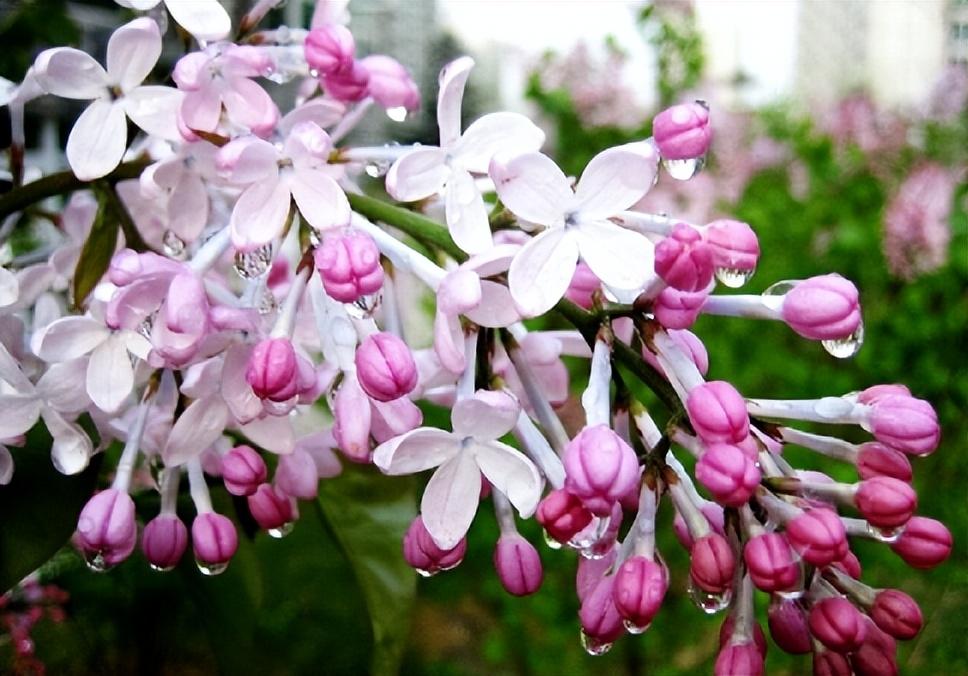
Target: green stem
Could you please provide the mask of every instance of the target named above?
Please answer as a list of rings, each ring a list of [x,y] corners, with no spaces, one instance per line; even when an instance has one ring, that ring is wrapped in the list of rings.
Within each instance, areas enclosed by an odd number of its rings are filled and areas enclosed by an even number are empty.
[[[401,207],[395,206],[369,196],[357,194],[347,194],[350,205],[355,211],[371,220],[383,222],[400,230],[427,246],[440,250],[460,262],[466,261],[467,256],[453,241],[448,231],[436,222],[426,217]]]

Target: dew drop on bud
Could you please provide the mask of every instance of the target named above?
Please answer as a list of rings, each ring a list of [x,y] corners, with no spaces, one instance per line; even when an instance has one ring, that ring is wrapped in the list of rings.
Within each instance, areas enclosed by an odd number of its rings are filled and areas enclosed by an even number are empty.
[[[364,170],[367,175],[373,178],[379,178],[385,176],[391,165],[390,161],[382,160],[375,160],[367,163]]]
[[[672,178],[682,181],[688,180],[700,172],[705,162],[705,158],[691,158],[687,159],[663,159],[662,163],[667,172]]]
[[[580,550],[580,555],[585,559],[594,561],[602,559],[607,555],[608,551],[603,551],[604,547],[598,547],[596,543]]]
[[[781,590],[774,592],[781,599],[793,601],[799,600],[805,596],[806,590],[802,587],[797,587],[797,588],[786,590]]]
[[[357,300],[352,303],[348,303],[344,305],[347,312],[351,317],[358,319],[367,319],[372,317],[380,306],[382,302],[382,292],[376,292],[378,293],[362,296]]]
[[[196,565],[198,569],[203,575],[210,576],[214,576],[222,574],[228,567],[228,562],[222,563],[208,563],[196,560]]]
[[[729,288],[739,288],[746,284],[755,273],[755,269],[744,270],[729,268],[716,268],[714,272],[717,280],[725,286]]]
[[[774,283],[765,289],[761,294],[765,296],[784,296],[794,288],[799,282],[798,280],[783,280]]]
[[[387,116],[393,121],[398,122],[403,122],[407,119],[408,113],[407,109],[402,106],[387,108],[386,111]]]
[[[896,542],[904,532],[906,524],[898,527],[893,528],[879,527],[868,524],[867,529],[873,538],[878,541],[889,544]]]
[[[558,541],[553,538],[546,530],[542,529],[542,535],[545,543],[548,548],[554,550],[559,550],[562,548],[562,544]]]
[[[171,230],[166,230],[163,236],[163,251],[166,256],[177,259],[183,259],[186,251],[186,243]]]
[[[316,69],[310,69],[309,74],[313,79],[319,78],[319,71]]]
[[[627,619],[623,620],[623,625],[628,633],[632,635],[640,635],[647,631],[650,627],[651,623],[644,625],[644,626],[636,624]]]
[[[605,654],[611,649],[613,644],[590,636],[582,630],[580,633],[580,642],[583,649],[591,656],[600,656]]]
[[[272,255],[272,245],[268,244],[252,251],[236,253],[235,260],[235,269],[237,274],[241,277],[247,279],[251,279],[259,277],[266,273],[271,263]]]
[[[438,570],[430,570],[417,568],[416,571],[421,577],[428,578],[432,577],[438,573]]]
[[[102,552],[98,550],[99,551],[86,552],[84,557],[86,565],[91,571],[99,573],[107,572],[111,567],[107,562]]]
[[[732,598],[732,589],[727,589],[720,593],[711,593],[706,591],[695,585],[690,581],[687,590],[691,599],[696,606],[706,614],[711,615],[718,613],[726,609],[729,605]]]
[[[161,572],[169,572],[175,569],[175,566],[160,566],[153,563],[149,563],[149,567],[152,571]]]
[[[275,312],[278,308],[278,304],[274,295],[269,289],[264,289],[258,307],[258,313],[263,316],[269,315]]]
[[[278,527],[267,529],[267,535],[276,539],[282,539],[293,531],[294,527],[294,522],[287,522]]]
[[[822,341],[822,346],[831,356],[841,359],[846,359],[855,356],[860,350],[864,341],[864,327],[862,322],[851,335],[840,339],[826,340]]]

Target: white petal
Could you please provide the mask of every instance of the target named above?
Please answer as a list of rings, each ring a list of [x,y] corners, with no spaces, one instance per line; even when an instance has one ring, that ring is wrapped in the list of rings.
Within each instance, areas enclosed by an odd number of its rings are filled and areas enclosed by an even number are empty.
[[[518,308],[524,317],[533,317],[543,314],[553,307],[564,295],[574,274],[579,252],[578,245],[572,232],[560,227],[547,230],[528,242],[512,261],[508,275],[510,292]]]
[[[350,208],[346,196],[335,180],[322,171],[313,169],[302,169],[293,172],[289,180],[289,186],[300,213],[311,226],[318,230],[322,230],[336,226],[348,225],[350,218]]]
[[[51,285],[57,278],[58,272],[52,264],[42,263],[26,267],[17,273],[17,278],[19,290],[19,295],[14,307],[18,309],[25,309],[35,303],[40,295],[49,289]]]
[[[477,173],[486,173],[491,160],[497,153],[512,153],[516,154],[537,152],[545,140],[545,133],[526,117],[518,113],[506,112],[498,112],[486,115],[473,122],[464,132],[452,151],[466,170]]]
[[[21,394],[30,395],[34,393],[34,386],[21,369],[20,363],[11,355],[2,341],[0,341],[0,380],[6,381],[7,383]],[[19,343],[19,335],[17,339]]]
[[[421,500],[421,514],[424,524],[435,543],[443,550],[449,550],[456,546],[466,534],[477,511],[481,487],[481,474],[472,454],[467,452],[461,452],[457,456],[440,466],[428,482]]]
[[[92,351],[87,370],[87,391],[93,403],[102,410],[109,413],[117,410],[130,394],[134,383],[134,375],[123,336],[114,334]]]
[[[78,414],[85,410],[91,403],[86,394],[87,360],[82,358],[64,362],[52,364],[37,383],[37,392],[49,407],[66,414]]]
[[[126,92],[140,84],[150,73],[161,53],[162,43],[160,31],[154,20],[142,16],[122,26],[113,33],[108,42],[106,62],[108,75],[113,83],[120,86],[122,90]]]
[[[226,37],[231,29],[231,21],[229,15],[217,0],[164,0],[173,20],[200,41],[214,41]]]
[[[481,280],[480,284],[481,292],[481,302],[477,307],[467,312],[466,316],[474,322],[482,326],[496,328],[506,327],[522,319],[516,307],[507,286],[499,283],[487,280]]]
[[[472,177],[467,171],[457,169],[452,172],[446,186],[445,193],[446,219],[450,233],[455,243],[464,251],[473,255],[487,250],[493,245],[486,207]]]
[[[12,478],[14,471],[14,461],[12,456],[8,449],[4,446],[0,444],[0,485],[8,485]]]
[[[577,228],[579,249],[581,257],[600,280],[611,288],[628,291],[640,289],[652,275],[654,268],[654,247],[645,237],[638,233],[628,230],[609,222],[584,222]]]
[[[422,427],[403,434],[382,444],[375,449],[372,462],[386,474],[391,475],[414,474],[443,464],[458,453],[459,445],[453,434],[434,428]]]
[[[312,122],[324,129],[333,125],[341,119],[345,113],[346,107],[343,103],[333,100],[322,98],[315,98],[289,112],[279,121],[279,133],[285,137],[293,127],[302,122]]]
[[[209,213],[209,201],[206,187],[197,174],[185,172],[173,190],[168,202],[168,213],[171,230],[184,241],[192,242],[198,238],[207,222]]]
[[[14,437],[26,433],[36,422],[41,412],[41,401],[32,395],[11,394],[9,395],[0,395],[0,438],[7,438]]]
[[[437,106],[437,116],[440,135],[440,147],[447,147],[454,143],[460,135],[461,127],[461,106],[465,85],[471,70],[475,64],[472,58],[465,56],[457,59],[444,66],[439,75],[439,86]]]
[[[48,93],[66,98],[83,99],[95,99],[105,94],[109,83],[108,75],[102,66],[92,57],[85,52],[72,48],[61,47],[46,50],[38,56],[35,65],[35,77],[42,88]]]
[[[220,396],[214,395],[194,401],[182,414],[175,423],[162,454],[166,466],[179,465],[197,457],[221,437],[228,420],[228,410]]]
[[[288,454],[293,451],[295,444],[295,438],[291,420],[288,416],[267,416],[240,426],[240,431],[255,444],[271,452],[279,454]]]
[[[230,225],[233,246],[240,251],[251,251],[270,242],[281,234],[290,209],[291,195],[289,188],[282,180],[267,180],[253,185],[246,189],[237,201],[230,217]]]
[[[499,490],[507,496],[523,518],[528,518],[533,514],[541,497],[542,479],[537,469],[529,459],[514,448],[499,442],[475,445],[473,449],[478,466],[487,479]]]
[[[182,140],[177,123],[178,110],[184,97],[184,93],[171,87],[159,86],[140,86],[132,90],[122,99],[125,111],[134,123],[150,135],[173,141]]]
[[[585,169],[576,187],[576,197],[583,220],[591,220],[608,218],[632,206],[652,187],[657,167],[657,157],[649,144],[633,143],[608,149],[593,157]]]
[[[442,190],[450,174],[450,170],[445,163],[446,153],[439,148],[428,147],[417,149],[406,154],[392,165],[386,177],[386,188],[391,197],[400,202],[408,202],[415,201],[435,195]]]
[[[53,442],[51,450],[51,459],[56,469],[62,473],[70,475],[78,473],[86,468],[93,453],[93,446],[86,433],[75,423],[68,422],[57,412],[49,408],[44,410],[42,414],[47,427],[53,438]]]
[[[43,331],[33,336],[31,343],[34,353],[44,361],[55,362],[72,360],[90,352],[109,337],[110,331],[100,321],[84,316],[69,316],[57,320],[48,325]]]
[[[0,309],[14,304],[18,299],[20,290],[17,276],[6,268],[0,267]]]
[[[527,153],[506,161],[502,158],[495,158],[490,165],[489,172],[499,198],[506,207],[517,216],[530,222],[549,226],[563,223],[565,215],[573,207],[574,195],[567,179],[558,166],[548,157],[539,153]]]
[[[458,317],[444,313],[438,309],[435,315],[433,331],[433,345],[440,364],[447,370],[455,374],[461,373],[464,369],[466,361],[464,351],[464,334]]]
[[[256,396],[245,377],[245,373],[251,349],[251,345],[235,344],[226,351],[221,376],[221,392],[234,418],[241,424],[245,424],[258,417],[263,411],[262,401]]]
[[[481,441],[488,441],[500,438],[512,429],[518,418],[520,406],[514,398],[504,392],[483,390],[476,393],[473,397],[461,400],[454,407],[452,413],[452,424],[455,435],[460,438],[469,436]]]
[[[66,143],[66,155],[71,168],[78,178],[86,181],[102,177],[109,173],[120,163],[127,145],[127,125],[122,103],[95,99],[76,121]]]

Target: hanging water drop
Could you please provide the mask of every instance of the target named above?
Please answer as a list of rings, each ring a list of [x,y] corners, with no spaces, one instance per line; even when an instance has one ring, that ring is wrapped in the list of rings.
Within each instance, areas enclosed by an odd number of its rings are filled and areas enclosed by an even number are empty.
[[[259,248],[252,251],[244,252],[237,252],[235,259],[235,269],[237,274],[244,279],[250,279],[259,277],[266,273],[272,261],[272,244],[266,244]]]
[[[773,592],[782,599],[794,601],[800,599],[805,596],[806,591],[803,587],[798,587],[793,589]]]
[[[210,576],[214,576],[222,574],[228,567],[228,562],[220,563],[209,563],[198,560],[196,560],[196,565],[198,569],[203,575]]]
[[[278,527],[267,529],[267,535],[276,539],[282,539],[293,531],[294,527],[294,522],[287,522]]]
[[[264,289],[258,306],[258,313],[263,316],[269,315],[275,312],[278,308],[278,303],[273,293],[268,289]]]
[[[699,158],[679,159],[675,160],[669,159],[663,159],[662,163],[667,172],[672,178],[682,181],[688,180],[700,172],[706,160],[701,157]]]
[[[157,572],[169,572],[175,569],[175,566],[160,566],[153,563],[149,563],[150,569]]]
[[[379,178],[385,176],[391,165],[390,161],[382,160],[374,160],[367,163],[364,170],[367,175],[373,178]]]
[[[732,589],[727,589],[719,593],[715,593],[707,592],[690,581],[687,591],[691,599],[696,606],[705,613],[709,615],[715,614],[724,610],[728,607],[732,598]]]
[[[408,112],[406,108],[402,106],[387,108],[386,111],[387,116],[393,121],[398,122],[404,122],[408,116]]]
[[[846,359],[855,356],[860,350],[864,341],[864,328],[863,323],[860,323],[857,328],[851,335],[841,339],[825,340],[821,343],[823,347],[831,356],[841,359]]]
[[[768,287],[763,291],[762,295],[767,296],[783,296],[785,295],[799,284],[801,280],[782,280],[774,283]]]
[[[382,302],[382,292],[378,292],[374,294],[361,296],[356,302],[345,304],[347,314],[356,319],[367,319],[372,317],[380,306]]]
[[[606,654],[611,648],[613,644],[609,642],[590,636],[582,630],[580,633],[580,642],[583,649],[591,656],[600,656]]]
[[[421,577],[428,578],[435,576],[439,571],[438,569],[430,570],[426,569],[416,568],[416,571]]]
[[[755,272],[755,269],[717,268],[713,271],[718,281],[728,288],[739,288],[746,284],[751,279]]]
[[[183,259],[186,249],[186,244],[173,230],[166,230],[162,240],[164,254],[170,258]]]
[[[647,631],[651,627],[651,622],[643,626],[638,625],[627,619],[623,620],[623,624],[627,632],[632,635],[640,635]]]
[[[88,568],[93,572],[102,573],[107,572],[112,567],[107,562],[102,552],[99,550],[97,551],[87,551],[84,555],[85,562]]]
[[[546,545],[550,549],[555,550],[559,550],[562,548],[562,544],[557,540],[552,537],[546,530],[542,529],[542,533],[543,539]]]
[[[905,529],[905,525],[893,528],[878,527],[868,524],[867,529],[874,539],[880,542],[890,544],[896,542],[901,536]]]

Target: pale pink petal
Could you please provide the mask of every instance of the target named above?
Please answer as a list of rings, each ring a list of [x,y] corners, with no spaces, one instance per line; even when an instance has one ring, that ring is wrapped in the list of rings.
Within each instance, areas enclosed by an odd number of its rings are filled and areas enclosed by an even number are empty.
[[[18,300],[19,292],[19,285],[16,274],[0,266],[0,308],[6,307],[12,305]]]
[[[164,0],[173,20],[200,41],[212,41],[219,40],[227,36],[231,29],[231,21],[229,15],[217,0]]]
[[[235,344],[226,351],[221,376],[221,393],[233,416],[241,424],[247,423],[258,417],[263,411],[262,401],[256,396],[245,377],[251,346],[244,344]]]
[[[450,175],[445,190],[445,205],[446,221],[453,240],[462,250],[473,255],[487,250],[493,245],[487,211],[482,197],[471,175],[463,170],[455,169]]]
[[[138,331],[124,330],[120,334],[127,350],[133,355],[142,360],[147,360],[150,353],[153,348],[152,343]]]
[[[180,465],[197,457],[220,438],[228,421],[228,410],[220,396],[214,395],[194,401],[181,415],[175,423],[162,454],[166,466]]]
[[[86,378],[87,384],[86,389],[93,403],[102,410],[109,413],[116,411],[123,404],[130,394],[134,383],[134,374],[123,337],[118,334],[113,334],[93,350],[88,365]]]
[[[161,34],[155,21],[146,17],[140,17],[122,26],[113,33],[108,42],[106,62],[108,74],[113,84],[119,85],[124,93],[134,88],[146,79],[157,62],[162,50]]]
[[[103,67],[92,57],[85,52],[72,48],[61,47],[46,50],[38,56],[34,67],[35,77],[44,91],[57,96],[76,99],[94,99],[106,94],[109,78]]]
[[[230,142],[217,151],[216,164],[220,174],[227,181],[241,185],[246,185],[257,182],[263,182],[270,178],[278,177],[278,166],[279,154],[276,148],[271,143],[254,136],[242,136]]]
[[[219,386],[224,368],[224,360],[216,356],[209,359],[190,365],[183,373],[183,379],[178,390],[184,395],[193,399],[199,399],[219,394]],[[239,348],[246,347],[239,344]]]
[[[474,322],[482,326],[495,328],[506,327],[522,319],[516,307],[507,286],[499,283],[487,280],[481,280],[480,284],[481,292],[481,300],[479,306],[466,312],[466,316]]]
[[[343,103],[329,99],[317,97],[292,110],[281,119],[279,125],[279,130],[281,134],[285,135],[298,124],[304,122],[312,122],[324,129],[337,123],[345,115],[346,107]]]
[[[110,331],[103,323],[90,317],[80,316],[69,316],[57,320],[48,325],[43,331],[33,336],[31,342],[32,349],[37,356],[46,361],[55,362],[72,360],[90,352],[109,337]]]
[[[611,217],[635,204],[652,187],[657,167],[657,157],[650,144],[632,143],[608,149],[593,157],[585,169],[576,187],[576,200],[583,220],[593,220]]]
[[[75,423],[69,422],[54,410],[47,408],[42,413],[45,424],[53,439],[51,451],[51,459],[55,468],[62,473],[70,475],[78,473],[86,468],[93,453],[93,446],[86,433]]]
[[[196,173],[185,171],[170,196],[168,206],[170,229],[185,242],[193,242],[201,233],[208,219],[209,211],[209,204],[208,193],[204,184]]]
[[[471,70],[475,64],[472,58],[463,56],[445,65],[439,75],[439,85],[437,107],[437,115],[441,147],[448,147],[460,138],[461,128],[461,106],[465,85]]]
[[[290,159],[297,172],[304,168],[315,169],[325,164],[332,149],[332,142],[327,132],[313,122],[301,122],[293,127],[287,136],[283,145],[282,154]]]
[[[446,153],[439,148],[427,147],[417,149],[406,154],[392,165],[386,177],[386,188],[391,197],[400,202],[410,202],[420,200],[437,194],[442,190],[451,172],[445,163]]]
[[[12,479],[15,467],[13,458],[6,446],[0,445],[0,485],[7,485]]]
[[[438,468],[427,484],[421,500],[421,514],[424,524],[435,543],[443,550],[453,549],[466,534],[472,522],[478,507],[481,485],[481,473],[472,453],[461,452]]]
[[[35,303],[40,295],[47,291],[57,278],[57,269],[49,263],[42,263],[29,266],[21,270],[17,274],[19,293],[17,300],[13,307],[17,309],[26,309]]]
[[[221,117],[222,99],[217,89],[213,87],[204,87],[195,91],[186,92],[179,109],[179,113],[184,124],[191,130],[213,132],[216,128]]]
[[[557,165],[548,156],[538,153],[527,153],[508,160],[494,157],[488,169],[499,198],[506,207],[516,215],[530,222],[548,226],[564,224],[565,215],[571,211],[574,203],[574,196],[568,180]]]
[[[252,251],[272,241],[281,234],[290,209],[291,199],[289,187],[281,180],[266,180],[254,184],[245,190],[237,201],[230,218],[230,227],[233,246],[240,251]]]
[[[547,230],[527,243],[513,260],[509,269],[508,280],[511,296],[524,317],[533,317],[543,314],[553,307],[564,295],[574,274],[579,252],[579,246],[571,231],[560,227]]]
[[[0,379],[6,382],[21,394],[27,395],[34,393],[34,386],[21,369],[20,364],[8,350],[3,341],[0,341]],[[19,348],[20,337],[18,334],[16,339]],[[0,435],[0,439],[5,438]]]
[[[267,92],[257,83],[245,78],[233,78],[230,87],[225,90],[222,95],[222,101],[230,120],[237,125],[243,126],[262,136],[266,136],[279,121],[279,110]]]
[[[279,454],[288,454],[292,452],[295,446],[295,437],[290,418],[286,416],[267,416],[239,426],[240,431],[255,444],[271,452]]]
[[[320,170],[310,169],[302,169],[292,173],[289,178],[289,185],[294,199],[302,216],[315,229],[320,230],[349,224],[351,212],[347,198],[335,180]]]
[[[528,518],[533,514],[541,497],[542,485],[541,475],[531,461],[519,451],[505,444],[495,441],[485,444],[475,444],[472,449],[479,469],[495,488],[505,494],[519,512],[522,518]]]
[[[507,271],[514,257],[520,249],[522,245],[514,244],[499,244],[482,253],[474,256],[464,263],[461,268],[473,271],[482,278],[496,275]]]
[[[498,112],[486,115],[473,122],[464,132],[452,151],[455,156],[466,170],[476,173],[486,173],[491,159],[498,153],[512,153],[517,154],[537,152],[545,140],[545,133],[526,117],[518,113],[506,112]]]
[[[122,99],[125,111],[135,124],[150,135],[173,141],[181,141],[182,137],[177,124],[178,112],[185,94],[173,87],[157,86],[140,86],[130,91]]]
[[[159,4],[160,0],[115,0],[119,5],[139,11],[146,11],[153,8]]]
[[[583,222],[577,229],[579,246],[581,257],[600,280],[608,287],[619,290],[632,291],[640,289],[652,276],[654,269],[654,247],[643,235],[623,228],[612,223],[604,222]]]
[[[416,404],[406,397],[402,397],[385,403],[371,399],[371,434],[378,443],[382,443],[416,428],[420,426],[423,420],[422,412]]]
[[[78,178],[86,181],[102,177],[111,172],[121,161],[127,145],[127,125],[123,105],[119,102],[111,102],[103,99],[93,101],[77,120],[70,133],[66,146],[66,154],[70,167]]]
[[[452,424],[455,435],[461,438],[472,437],[480,441],[488,441],[496,439],[510,432],[517,420],[520,412],[520,406],[514,398],[504,392],[480,390],[472,397],[461,400],[454,407],[452,413]]]
[[[36,422],[40,414],[42,405],[39,399],[33,395],[11,394],[2,394],[0,398],[0,438],[6,438],[15,437],[24,433],[31,429]]]
[[[463,333],[458,316],[450,315],[438,310],[435,315],[433,331],[433,346],[441,366],[453,373],[460,373],[464,370],[465,362]]]
[[[406,433],[379,445],[374,451],[373,460],[375,465],[388,475],[402,475],[418,473],[443,464],[459,452],[459,443],[451,433],[434,428],[422,427]]]
[[[69,361],[52,364],[37,382],[37,391],[41,398],[52,408],[62,413],[73,415],[79,414],[88,408],[91,402],[86,394],[87,360],[82,358]]]
[[[317,477],[322,478],[330,478],[340,475],[343,467],[334,451],[337,445],[330,428],[299,438],[296,443],[296,449],[306,451],[313,459],[316,465]]]

